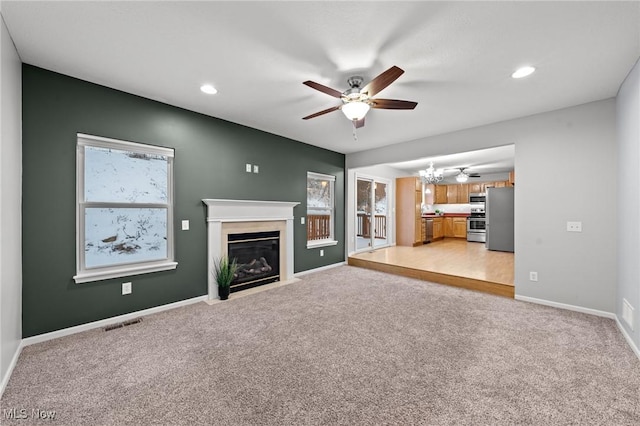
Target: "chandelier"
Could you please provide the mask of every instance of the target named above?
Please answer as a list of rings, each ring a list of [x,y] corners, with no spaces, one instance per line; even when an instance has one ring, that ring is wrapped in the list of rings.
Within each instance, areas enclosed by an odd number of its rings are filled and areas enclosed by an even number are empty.
[[[429,166],[426,170],[420,170],[419,172],[420,176],[424,183],[429,184],[434,184],[439,182],[443,180],[443,169],[434,169],[432,161]]]

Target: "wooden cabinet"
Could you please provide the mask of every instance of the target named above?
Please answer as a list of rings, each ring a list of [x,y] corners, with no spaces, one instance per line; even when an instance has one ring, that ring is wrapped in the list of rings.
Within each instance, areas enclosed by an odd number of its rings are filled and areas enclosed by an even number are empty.
[[[450,185],[446,185],[447,191],[447,203],[449,204],[453,204],[458,203],[458,185],[452,184]]]
[[[509,174],[508,182],[508,186],[512,187],[515,186],[515,172],[513,169]]]
[[[468,200],[470,189],[468,184],[449,184],[445,185],[435,185],[435,196],[434,200],[435,204],[464,204],[468,203]]]
[[[487,182],[483,183],[483,192],[486,192],[486,189],[489,188],[494,187],[498,188],[505,187],[509,186],[508,181],[497,181],[493,182]]]
[[[444,237],[455,238],[466,238],[466,217],[446,217],[446,215],[443,219],[443,231]]]
[[[415,177],[396,178],[396,244],[403,246],[416,246],[422,244],[422,219],[421,214],[422,192],[422,185],[420,179]]]
[[[424,187],[425,192],[424,199],[425,204],[430,205],[436,204],[435,203],[435,185],[431,184],[426,184]]]
[[[459,184],[457,189],[458,193],[457,192],[458,203],[462,204],[466,204],[469,203],[469,185],[467,184]]]
[[[435,204],[446,204],[448,203],[447,190],[447,186],[445,185],[434,185],[435,189]]]
[[[438,239],[442,239],[444,237],[443,222],[443,218],[441,217],[437,217],[433,219],[433,238],[434,240]]]
[[[467,228],[467,219],[464,217],[454,217],[453,220],[452,227],[453,237],[458,238],[466,238]]]
[[[472,184],[468,184],[469,192],[470,193],[482,193],[484,189],[484,187],[482,183],[470,183]]]
[[[444,232],[443,230],[444,236],[445,237],[453,237],[453,217],[444,217],[443,220]]]

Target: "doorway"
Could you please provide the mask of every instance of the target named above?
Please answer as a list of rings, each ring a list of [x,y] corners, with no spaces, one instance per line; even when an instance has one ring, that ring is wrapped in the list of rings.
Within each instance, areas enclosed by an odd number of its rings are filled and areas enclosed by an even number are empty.
[[[390,182],[382,179],[362,176],[356,176],[356,220],[355,229],[356,251],[361,251],[384,247],[389,245],[389,236],[388,232],[391,228],[389,209]]]

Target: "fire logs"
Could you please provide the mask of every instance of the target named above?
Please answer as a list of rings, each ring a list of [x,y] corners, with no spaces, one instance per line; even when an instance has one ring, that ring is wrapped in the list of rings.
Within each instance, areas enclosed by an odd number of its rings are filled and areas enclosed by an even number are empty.
[[[253,276],[263,274],[271,271],[272,267],[268,263],[264,257],[260,257],[260,259],[253,259],[250,263],[244,264],[240,264],[236,273],[234,276],[236,278],[244,278],[248,276]]]

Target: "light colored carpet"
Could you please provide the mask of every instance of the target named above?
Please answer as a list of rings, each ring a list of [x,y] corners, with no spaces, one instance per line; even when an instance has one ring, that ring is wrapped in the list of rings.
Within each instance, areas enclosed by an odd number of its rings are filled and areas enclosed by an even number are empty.
[[[640,425],[640,361],[635,357],[612,320],[527,303],[353,267],[345,266],[305,276],[301,282],[211,306],[201,303],[145,317],[142,323],[110,331],[95,330],[24,348],[2,400],[2,409],[56,410],[55,420],[2,420],[2,424],[121,425],[215,425],[357,425],[390,424],[469,425],[560,424]]]

